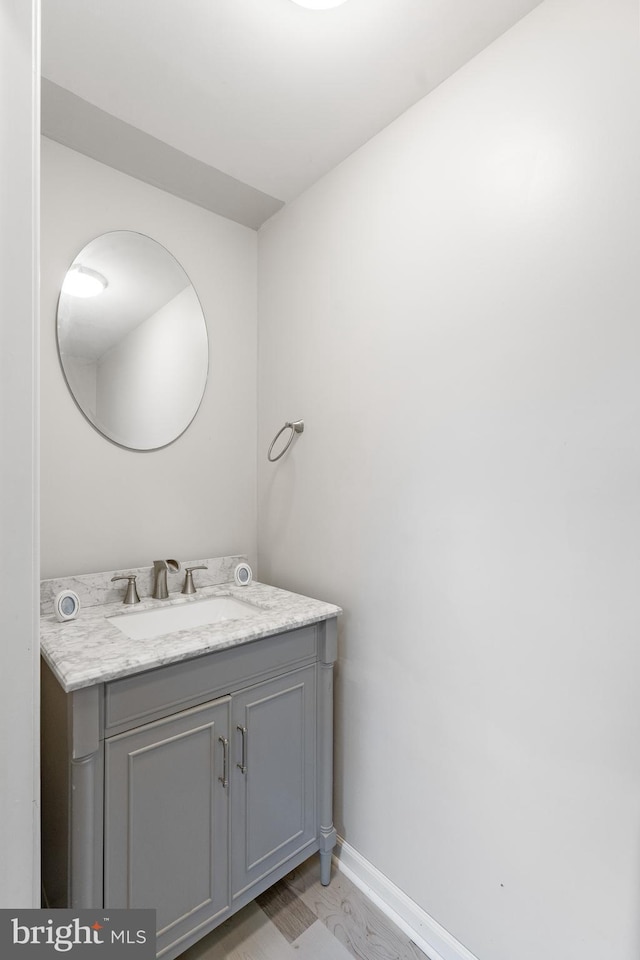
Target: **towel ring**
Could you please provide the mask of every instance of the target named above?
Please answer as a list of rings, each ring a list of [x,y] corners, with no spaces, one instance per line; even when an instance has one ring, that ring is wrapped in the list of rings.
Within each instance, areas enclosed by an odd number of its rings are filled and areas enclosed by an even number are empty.
[[[304,421],[301,420],[293,422],[288,422],[278,431],[271,444],[268,451],[268,458],[269,462],[275,462],[281,458],[288,450],[296,434],[301,434],[304,429]],[[281,451],[277,456],[273,457],[271,455],[274,446],[281,435],[286,429],[290,429],[291,433],[285,445]]]

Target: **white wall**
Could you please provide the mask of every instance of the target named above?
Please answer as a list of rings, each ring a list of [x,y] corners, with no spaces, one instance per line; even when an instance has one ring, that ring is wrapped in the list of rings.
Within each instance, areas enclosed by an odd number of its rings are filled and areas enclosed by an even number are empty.
[[[42,577],[149,564],[157,557],[199,557],[245,553],[253,558],[256,547],[256,232],[127,176],[49,140],[42,141]],[[202,404],[192,425],[174,444],[160,450],[141,453],[117,447],[98,434],[79,412],[66,386],[57,354],[55,333],[57,296],[68,265],[87,242],[106,231],[127,229],[146,234],[165,246],[182,265],[198,293],[206,319],[209,338],[209,380]]]
[[[39,906],[39,796],[38,675],[39,665],[37,481],[37,321],[39,94],[38,3],[21,0],[0,0],[0,247],[0,604],[2,612],[0,675],[3,679],[0,714],[0,908]]]
[[[261,229],[259,245],[259,537],[261,578],[343,605],[337,685],[337,826],[347,841],[482,960],[636,960],[640,951],[640,694],[639,546],[640,542],[640,287],[638,280],[640,205],[638,6],[635,0],[549,0]],[[307,427],[285,459],[268,465],[262,453],[283,421],[303,417]]]

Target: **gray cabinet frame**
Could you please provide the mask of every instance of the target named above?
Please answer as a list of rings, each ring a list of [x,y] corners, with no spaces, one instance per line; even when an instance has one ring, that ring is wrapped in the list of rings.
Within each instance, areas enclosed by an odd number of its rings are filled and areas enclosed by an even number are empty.
[[[332,850],[336,841],[332,810],[333,769],[333,668],[337,655],[336,619],[332,618],[311,625],[66,694],[43,661],[42,672],[43,885],[51,907],[108,907],[104,884],[105,792],[110,796],[111,783],[105,784],[105,743],[112,754],[131,731],[133,745],[139,729],[153,730],[175,722],[187,731],[190,710],[196,726],[201,716],[194,708],[230,697],[229,764],[229,895],[228,910],[215,905],[211,915],[191,930],[176,924],[177,938],[160,937],[158,956],[171,960],[315,852],[320,854],[321,881],[329,883]],[[251,769],[240,770],[238,727],[248,728],[247,711],[253,709],[282,731],[291,719],[300,716],[303,728],[285,747],[300,749],[302,802],[301,827],[278,845],[279,822],[261,821],[258,827],[267,839],[274,831],[274,849],[265,853],[261,867],[251,868],[238,837],[240,830],[246,838],[246,817],[251,814]],[[297,768],[274,752],[274,764],[292,784],[298,784]],[[257,790],[269,789],[268,764],[262,754],[255,775],[261,777]],[[251,752],[250,738],[243,746]]]

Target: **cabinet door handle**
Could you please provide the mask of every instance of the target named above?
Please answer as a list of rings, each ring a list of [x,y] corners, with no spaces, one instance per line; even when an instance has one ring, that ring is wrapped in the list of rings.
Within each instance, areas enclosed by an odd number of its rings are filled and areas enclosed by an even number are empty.
[[[247,729],[245,726],[237,725],[237,730],[241,732],[242,749],[241,758],[241,762],[236,764],[243,774],[246,774],[247,769],[246,762],[246,741]]]
[[[224,788],[228,788],[228,746],[229,742],[227,738],[221,736],[217,739],[223,744],[223,774],[218,778],[221,782]]]

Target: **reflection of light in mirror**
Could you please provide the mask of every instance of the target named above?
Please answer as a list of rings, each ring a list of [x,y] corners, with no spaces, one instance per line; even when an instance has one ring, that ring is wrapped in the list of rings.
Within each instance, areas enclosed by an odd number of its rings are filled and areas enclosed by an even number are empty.
[[[66,294],[76,297],[85,298],[93,297],[99,295],[106,289],[108,282],[104,276],[96,271],[79,265],[71,268],[67,273],[62,285],[62,291]]]

